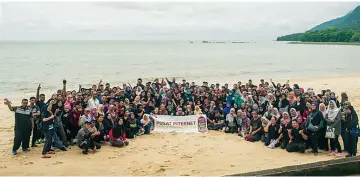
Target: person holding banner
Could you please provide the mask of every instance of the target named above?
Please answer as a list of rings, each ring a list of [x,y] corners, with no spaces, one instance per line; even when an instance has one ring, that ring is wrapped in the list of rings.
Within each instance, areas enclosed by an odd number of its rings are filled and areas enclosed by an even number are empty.
[[[142,120],[141,118],[142,129],[144,129],[144,134],[145,134],[149,135],[150,133],[151,128],[152,124],[152,121],[150,119],[148,114],[144,114]]]

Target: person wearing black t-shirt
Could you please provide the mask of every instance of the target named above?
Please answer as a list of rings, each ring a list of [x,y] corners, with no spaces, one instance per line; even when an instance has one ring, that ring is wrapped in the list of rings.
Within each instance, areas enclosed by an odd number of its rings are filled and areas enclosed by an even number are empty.
[[[268,146],[274,142],[273,147],[279,147],[280,145],[280,140],[278,130],[280,129],[280,125],[278,124],[276,124],[276,118],[274,117],[273,116],[270,120],[270,121],[266,127],[264,128],[264,132],[267,133],[268,133],[268,135],[265,140],[265,145]]]
[[[308,138],[303,129],[301,129],[297,120],[293,120],[292,123],[292,127],[293,127],[289,132],[290,141],[286,149],[289,152],[297,152],[304,153],[306,148],[306,146],[305,142]]]
[[[249,135],[245,139],[253,142],[258,141],[261,139],[262,129],[262,124],[261,120],[258,115],[256,111],[253,111],[252,114],[253,117],[250,122],[250,130]]]

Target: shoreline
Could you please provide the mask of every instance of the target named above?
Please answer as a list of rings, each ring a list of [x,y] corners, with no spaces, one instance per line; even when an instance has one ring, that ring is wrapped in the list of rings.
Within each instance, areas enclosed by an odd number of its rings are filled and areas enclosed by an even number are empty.
[[[297,41],[293,41],[291,42],[286,43],[289,44],[305,44],[320,45],[345,45],[360,46],[360,43],[358,42],[305,42]]]
[[[11,156],[11,149],[13,141],[14,115],[0,100],[0,145],[0,173],[3,175],[27,175],[34,176],[41,175],[64,176],[103,175],[165,176],[169,175],[174,176],[186,175],[187,176],[204,176],[208,175],[215,176],[243,173],[309,163],[330,160],[339,158],[333,156],[329,156],[327,152],[321,150],[318,156],[311,154],[289,153],[284,150],[279,148],[273,149],[269,149],[259,142],[253,143],[247,142],[235,135],[222,133],[217,131],[211,131],[207,134],[177,133],[161,133],[155,132],[148,136],[142,136],[138,137],[134,140],[130,140],[130,145],[123,148],[117,148],[105,145],[95,154],[90,153],[88,156],[81,155],[81,151],[77,146],[73,146],[66,152],[58,152],[50,159],[40,159],[42,147],[32,148],[30,153],[23,153],[19,150],[19,155],[15,156]],[[302,78],[275,79],[275,83],[280,82],[282,83],[289,79],[291,85],[296,83],[305,88],[312,87],[317,92],[323,89],[331,88],[339,97],[342,91],[347,93],[352,104],[359,114],[360,104],[360,74],[345,74],[347,75],[306,77]],[[260,81],[254,80],[255,85]],[[15,104],[16,100],[12,100]]]

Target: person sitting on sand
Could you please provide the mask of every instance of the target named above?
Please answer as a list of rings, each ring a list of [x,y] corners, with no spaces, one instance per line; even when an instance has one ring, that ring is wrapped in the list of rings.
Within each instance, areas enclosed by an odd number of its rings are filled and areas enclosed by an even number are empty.
[[[260,140],[261,138],[261,141],[265,143],[266,138],[267,140],[268,134],[268,133],[264,131],[264,130],[269,123],[270,121],[264,117],[259,116],[262,123],[262,131],[261,129],[262,134]]]
[[[217,110],[214,110],[215,114],[214,118],[208,118],[208,129],[211,130],[222,130],[225,124],[224,118],[221,113]]]
[[[121,117],[118,121],[118,125],[117,123],[109,132],[109,141],[112,146],[119,147],[127,146],[129,143],[126,138],[125,130],[125,126],[124,121]]]
[[[269,121],[267,125],[264,129],[264,132],[267,133],[267,136],[265,140],[265,146],[270,147],[268,148],[272,148],[279,147],[280,145],[280,141],[281,137],[279,137],[279,135],[278,130],[280,129],[280,125],[278,124],[276,124],[276,118],[274,117],[272,117],[270,121]]]
[[[149,115],[145,114],[144,114],[142,119],[141,120],[141,125],[143,130],[144,128],[144,134],[145,134],[149,135],[151,130],[152,122],[149,117]]]
[[[258,112],[253,111],[252,114],[253,118],[251,120],[250,124],[250,128],[249,135],[245,136],[245,140],[253,142],[258,141],[261,139],[262,131],[262,123],[257,113]]]
[[[235,110],[236,109],[232,108],[230,109],[230,113],[226,115],[225,126],[223,129],[225,133],[237,133],[237,128],[236,117]]]
[[[288,132],[290,139],[289,143],[286,148],[287,151],[290,152],[297,152],[304,153],[306,148],[306,146],[305,142],[308,138],[308,136],[306,134],[304,129],[301,129],[297,121],[298,120],[292,120],[292,129],[288,131]]]
[[[135,116],[133,112],[130,113],[130,118],[126,120],[125,127],[126,125],[126,137],[130,139],[132,139],[143,134],[143,129],[141,128],[141,124],[139,120],[135,118]]]
[[[95,152],[96,152],[96,150],[101,148],[101,145],[94,142],[93,137],[97,135],[100,135],[100,132],[91,132],[91,124],[92,124],[91,120],[86,120],[85,123],[84,127],[80,129],[77,135],[77,143],[79,148],[82,149],[82,153],[85,155],[88,154],[88,150],[91,149]]]
[[[241,111],[240,114],[240,118],[242,119],[240,127],[242,128],[239,131],[238,136],[244,137],[248,135],[250,130],[250,124],[251,120],[246,116],[245,112]]]

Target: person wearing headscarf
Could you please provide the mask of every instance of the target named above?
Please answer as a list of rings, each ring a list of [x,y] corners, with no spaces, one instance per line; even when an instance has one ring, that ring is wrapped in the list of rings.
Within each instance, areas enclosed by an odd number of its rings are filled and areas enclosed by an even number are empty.
[[[318,110],[318,103],[314,102],[311,105],[311,111],[309,115],[309,117],[307,121],[306,128],[307,129],[310,136],[311,141],[312,151],[316,157],[318,155],[318,151],[319,139],[321,134],[321,130],[323,129],[324,118],[322,113]]]
[[[224,116],[227,116],[229,114],[232,107],[230,102],[227,102],[225,107],[223,109]]]
[[[234,103],[235,103],[240,107],[241,104],[245,102],[244,101],[241,96],[241,93],[240,92],[236,92],[235,95],[234,99]]]
[[[118,121],[118,122],[109,132],[109,141],[112,146],[119,147],[127,146],[129,143],[126,138],[125,127],[124,121],[121,117]]]
[[[330,149],[327,147],[329,147],[327,138],[325,138],[326,133],[327,129],[327,123],[328,122],[324,121],[323,126],[323,128],[319,130],[320,134],[319,139],[319,148],[324,150],[327,151]],[[319,110],[322,114],[325,119],[325,117],[327,112],[326,111],[326,105],[324,103],[320,103],[319,106]]]
[[[226,133],[237,133],[237,128],[236,115],[235,110],[236,109],[232,108],[230,109],[230,113],[226,115],[224,131]]]
[[[270,105],[267,107],[267,111],[264,113],[263,117],[268,118],[266,119],[270,120],[272,116],[272,111],[273,107],[274,106]]]
[[[271,117],[275,117],[278,122],[279,120],[279,119],[281,116],[277,108],[272,108],[272,110]]]
[[[281,113],[285,112],[289,112],[290,105],[288,99],[287,101],[286,94],[284,93],[282,94],[281,95],[281,96],[278,107],[280,112]]]
[[[329,101],[332,100],[335,102],[337,107],[340,107],[340,104],[336,97],[336,95],[333,91],[332,93],[331,91]]]
[[[295,108],[291,108],[290,111],[290,115],[292,120],[296,120],[298,118],[298,114]]]
[[[226,98],[226,102],[231,103],[231,106],[234,102],[234,94],[232,90],[229,90],[227,95]]]
[[[130,139],[132,139],[136,137],[137,136],[141,135],[143,132],[141,126],[141,124],[139,120],[135,118],[135,116],[133,112],[130,113],[130,118],[127,119],[125,124],[126,130],[126,137]]]
[[[359,127],[358,116],[356,112],[353,107],[354,106],[347,106],[345,119],[345,123],[347,135],[348,136],[349,146],[348,152],[349,154],[345,157],[349,157],[356,156],[357,150],[358,137],[355,133],[356,129]]]
[[[336,105],[335,101],[331,100],[330,100],[328,108],[326,112],[325,120],[327,124],[328,128],[334,129],[335,138],[329,138],[330,140],[330,147],[331,145],[330,155],[342,156],[342,152],[340,144],[338,140],[338,138],[341,133],[341,112],[339,108]],[[336,148],[338,152],[336,154],[335,152]]]
[[[348,96],[344,91],[342,94],[341,92],[341,105],[339,106],[343,107],[344,103],[348,101],[349,101]]]

